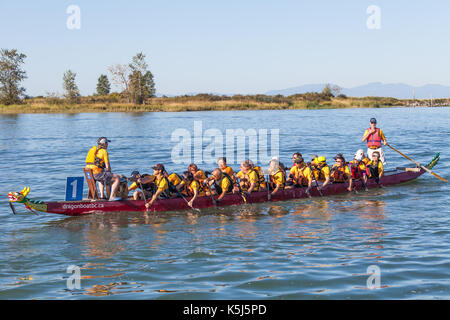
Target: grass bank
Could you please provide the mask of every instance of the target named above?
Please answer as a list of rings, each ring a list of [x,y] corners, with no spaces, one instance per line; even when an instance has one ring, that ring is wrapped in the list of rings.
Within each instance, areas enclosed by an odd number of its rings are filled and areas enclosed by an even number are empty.
[[[0,105],[0,114],[45,113],[75,113],[98,112],[166,112],[199,111],[242,110],[275,110],[298,109],[320,109],[343,108],[377,108],[407,106],[426,106],[430,104],[430,100],[405,100],[386,97],[366,97],[362,98],[341,96],[337,97],[327,96],[320,93],[314,93],[298,94],[286,97],[285,96],[247,95],[221,96],[206,94],[200,94],[193,96],[186,96],[151,98],[141,105],[128,103],[126,98],[116,93],[105,96],[95,96],[81,97],[74,101],[70,102],[65,99],[56,97],[40,97],[25,99],[21,105]],[[434,105],[450,105],[450,99],[435,100]]]

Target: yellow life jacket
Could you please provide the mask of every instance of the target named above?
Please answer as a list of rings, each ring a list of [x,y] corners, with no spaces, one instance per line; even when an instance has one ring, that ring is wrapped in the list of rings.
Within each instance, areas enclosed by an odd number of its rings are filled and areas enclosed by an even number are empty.
[[[254,170],[257,172],[259,181],[259,187],[264,188],[266,188],[266,184],[264,176],[262,173],[262,170],[260,166],[256,166],[255,168],[254,166]]]
[[[93,165],[97,167],[102,170],[106,168],[106,166],[103,160],[103,159],[98,158],[97,155],[101,148],[96,147],[98,146],[93,146],[89,151],[86,158],[85,163],[86,161],[86,165]]]

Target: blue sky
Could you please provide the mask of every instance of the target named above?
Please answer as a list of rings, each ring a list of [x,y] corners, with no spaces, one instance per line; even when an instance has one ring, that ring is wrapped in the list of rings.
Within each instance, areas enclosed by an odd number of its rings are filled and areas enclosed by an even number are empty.
[[[358,0],[328,1],[268,1],[260,0],[194,1],[80,1],[32,1],[17,0],[0,3],[0,48],[16,48],[27,55],[25,68],[29,77],[24,84],[29,95],[42,95],[48,92],[62,92],[62,74],[69,68],[77,73],[77,82],[82,94],[94,93],[98,76],[103,73],[108,74],[108,66],[119,63],[129,63],[133,55],[141,50],[146,54],[148,64],[155,77],[157,92],[165,94],[182,94],[190,92],[258,93],[312,83],[336,83],[344,87],[349,87],[377,81],[388,83],[402,82],[413,85],[432,83],[450,85],[450,40],[450,1],[371,1]],[[69,30],[65,24],[69,16],[66,12],[68,5],[78,5],[81,10],[81,29]],[[381,30],[369,30],[365,24],[369,16],[366,11],[371,4],[381,8]]]

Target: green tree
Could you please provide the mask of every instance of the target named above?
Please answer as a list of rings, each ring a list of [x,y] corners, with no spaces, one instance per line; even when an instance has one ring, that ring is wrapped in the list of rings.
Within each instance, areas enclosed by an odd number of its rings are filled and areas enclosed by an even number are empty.
[[[20,103],[25,92],[25,88],[21,87],[20,84],[23,80],[27,78],[25,71],[21,69],[21,66],[24,62],[26,55],[19,52],[15,49],[10,50],[6,49],[1,49],[0,54],[0,102],[7,105],[16,103]]]
[[[110,83],[107,76],[102,74],[98,79],[97,88],[97,94],[101,96],[104,96],[109,94],[110,92]]]
[[[77,102],[78,99],[80,95],[78,87],[75,82],[76,74],[70,70],[68,70],[64,73],[63,78],[63,88],[65,92],[63,96],[71,102]]]
[[[143,104],[149,98],[155,96],[155,86],[152,73],[148,69],[148,65],[145,61],[145,56],[142,52],[135,55],[132,59],[132,63],[128,64],[131,72],[129,76],[130,92],[133,102],[137,104]]]

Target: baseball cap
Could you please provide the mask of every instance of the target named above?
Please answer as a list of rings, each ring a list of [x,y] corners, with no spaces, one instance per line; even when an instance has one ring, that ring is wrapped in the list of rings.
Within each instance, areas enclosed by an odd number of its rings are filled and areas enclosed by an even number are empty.
[[[370,123],[377,123],[377,120],[375,118],[371,118],[370,121]]]
[[[139,171],[136,171],[136,170],[131,173],[131,178],[137,178],[137,175],[140,175]]]
[[[105,137],[100,137],[98,140],[98,144],[103,144],[111,142],[111,140],[110,140]]]

